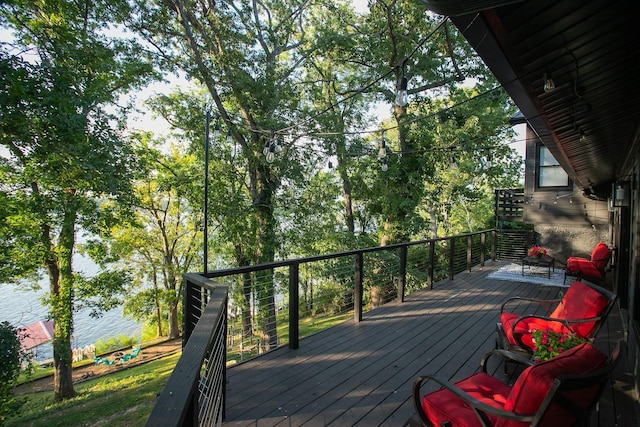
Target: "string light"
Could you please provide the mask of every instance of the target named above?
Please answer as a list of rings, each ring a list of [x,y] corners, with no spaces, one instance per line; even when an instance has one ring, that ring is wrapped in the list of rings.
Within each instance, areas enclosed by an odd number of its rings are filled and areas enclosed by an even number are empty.
[[[408,104],[408,93],[407,89],[408,85],[408,79],[404,75],[404,71],[403,73],[399,80],[398,80],[396,97],[395,99],[395,103],[397,106],[404,107]]]
[[[383,160],[381,159],[385,159],[387,155],[386,148],[386,143],[384,137],[385,136],[383,136],[379,144],[378,159]]]

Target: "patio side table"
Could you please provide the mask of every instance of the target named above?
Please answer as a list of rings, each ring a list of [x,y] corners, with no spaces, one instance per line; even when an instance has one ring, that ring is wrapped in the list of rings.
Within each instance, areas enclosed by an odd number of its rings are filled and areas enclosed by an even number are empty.
[[[525,266],[532,266],[547,267],[548,271],[547,275],[549,279],[552,269],[555,273],[555,258],[548,255],[545,255],[541,257],[531,256],[527,256],[522,259],[522,274],[524,277]]]

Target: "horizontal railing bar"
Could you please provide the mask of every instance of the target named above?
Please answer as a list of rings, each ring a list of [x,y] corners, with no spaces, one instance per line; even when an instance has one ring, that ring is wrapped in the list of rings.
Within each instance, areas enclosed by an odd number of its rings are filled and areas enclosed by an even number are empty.
[[[248,266],[216,270],[205,273],[199,274],[201,277],[212,278],[225,276],[233,274],[240,274],[244,273],[289,266],[293,263],[306,263],[337,258],[360,254],[383,251],[387,251],[399,248],[419,245],[448,240],[487,233],[494,231],[494,229],[489,229],[480,231],[452,236],[401,243],[358,249],[328,254],[317,255],[294,259],[276,261]]]

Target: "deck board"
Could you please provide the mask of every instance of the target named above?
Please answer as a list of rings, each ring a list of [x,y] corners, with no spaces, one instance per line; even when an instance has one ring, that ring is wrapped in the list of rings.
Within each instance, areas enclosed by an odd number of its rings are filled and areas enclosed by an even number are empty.
[[[425,289],[407,296],[404,303],[394,302],[364,313],[362,323],[350,320],[301,340],[299,349],[281,348],[229,368],[227,374],[227,398],[225,426],[403,426],[414,413],[411,397],[411,387],[416,377],[425,373],[435,373],[447,379],[457,380],[479,370],[480,357],[495,347],[495,327],[502,302],[511,296],[525,296],[533,298],[555,298],[561,288],[488,279],[486,275],[499,267],[501,263],[488,263],[485,267],[436,283],[433,289]],[[635,405],[628,397],[620,399],[620,389],[625,389],[625,383],[616,381],[603,396],[609,401],[601,405],[600,426],[634,425],[630,414],[620,415],[621,410],[633,413]],[[623,333],[619,318],[612,316],[601,332],[598,339],[614,340]],[[617,425],[615,419],[628,421]],[[610,347],[607,340],[601,346]]]

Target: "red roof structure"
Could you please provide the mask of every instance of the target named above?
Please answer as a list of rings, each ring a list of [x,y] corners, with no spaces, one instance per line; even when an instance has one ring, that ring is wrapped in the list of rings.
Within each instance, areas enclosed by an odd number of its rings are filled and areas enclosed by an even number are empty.
[[[25,350],[29,350],[52,340],[54,332],[53,327],[54,326],[53,321],[38,321],[18,330],[18,332],[21,339],[22,346]]]

